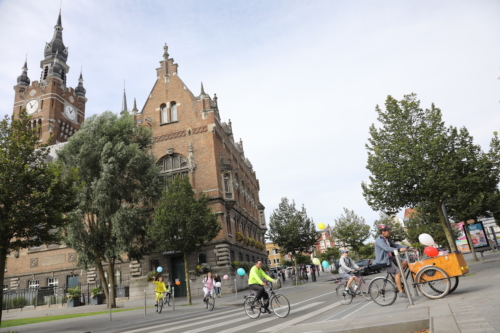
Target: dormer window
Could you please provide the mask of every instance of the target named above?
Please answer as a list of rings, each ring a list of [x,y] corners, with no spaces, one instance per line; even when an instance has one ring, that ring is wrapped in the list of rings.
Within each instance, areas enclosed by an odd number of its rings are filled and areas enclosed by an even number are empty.
[[[163,124],[168,122],[167,115],[168,114],[167,110],[168,110],[166,105],[164,104],[160,106],[161,122]]]
[[[177,104],[174,102],[172,102],[170,108],[170,121],[173,122],[177,121],[178,120],[177,115]]]

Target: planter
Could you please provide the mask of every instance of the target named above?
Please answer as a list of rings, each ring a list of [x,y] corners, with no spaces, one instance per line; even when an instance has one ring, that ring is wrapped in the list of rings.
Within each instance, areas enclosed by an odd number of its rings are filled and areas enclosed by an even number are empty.
[[[80,306],[80,299],[78,298],[72,298],[67,300],[67,307],[75,307]]]
[[[93,297],[90,297],[90,305],[98,305],[102,304],[103,298],[102,294],[97,296]]]

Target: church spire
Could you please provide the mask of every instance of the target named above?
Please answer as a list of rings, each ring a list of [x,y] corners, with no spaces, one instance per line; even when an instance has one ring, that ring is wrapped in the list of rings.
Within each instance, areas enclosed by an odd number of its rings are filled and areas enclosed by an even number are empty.
[[[134,98],[134,105],[132,110],[132,114],[137,114],[139,110],[137,108],[136,102],[136,98]]]
[[[83,80],[84,82],[82,75],[82,69],[80,75],[78,82],[79,82],[77,88],[76,86],[75,91],[76,95],[82,96],[85,97],[86,91],[86,90],[83,86]]]
[[[60,9],[56,25],[54,27],[54,34],[51,42],[47,43],[45,49],[44,56],[45,54],[45,59],[55,57],[58,52],[58,58],[65,63],[67,61],[68,53],[68,48],[64,46],[62,35],[63,26],[62,28],[61,10]]]
[[[17,84],[20,85],[29,86],[30,82],[30,80],[27,74],[28,69],[27,64],[27,55],[26,58],[24,65],[22,69],[22,73],[17,79]]]
[[[128,111],[127,103],[126,99],[125,82],[124,83],[124,89],[122,101],[122,109],[120,113],[121,114],[122,114],[127,111]]]

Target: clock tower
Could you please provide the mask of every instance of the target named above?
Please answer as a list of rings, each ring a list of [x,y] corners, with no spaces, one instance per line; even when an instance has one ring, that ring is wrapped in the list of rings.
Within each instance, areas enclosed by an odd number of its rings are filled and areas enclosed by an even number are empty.
[[[54,144],[65,142],[79,129],[85,118],[86,91],[83,85],[83,78],[81,72],[76,89],[66,86],[67,74],[70,68],[66,63],[68,56],[68,48],[63,44],[62,33],[61,13],[60,11],[52,40],[45,45],[44,58],[40,63],[41,70],[40,81],[29,82],[27,60],[22,69],[22,73],[17,79],[17,85],[15,85],[14,116],[18,116],[23,107],[31,117],[31,127],[38,128],[40,142]]]

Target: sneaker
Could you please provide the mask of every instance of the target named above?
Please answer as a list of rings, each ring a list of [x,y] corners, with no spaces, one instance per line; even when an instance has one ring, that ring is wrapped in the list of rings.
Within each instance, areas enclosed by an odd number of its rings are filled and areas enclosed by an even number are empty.
[[[272,311],[269,309],[265,309],[265,310],[268,314],[272,314]]]
[[[408,297],[405,292],[400,292],[398,297],[403,298],[407,298]]]

